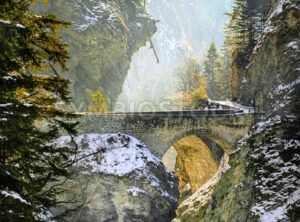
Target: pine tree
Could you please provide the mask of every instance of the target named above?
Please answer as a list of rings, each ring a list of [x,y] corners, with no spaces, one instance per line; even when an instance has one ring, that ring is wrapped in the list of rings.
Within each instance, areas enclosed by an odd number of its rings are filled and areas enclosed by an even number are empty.
[[[224,87],[224,95],[225,99],[231,98],[230,97],[230,92],[229,87],[230,75],[231,57],[229,49],[229,44],[227,39],[225,37],[225,39],[224,43],[222,47],[222,51],[223,65],[223,77],[224,83],[223,81]]]
[[[207,86],[208,96],[213,99],[216,99],[218,96],[218,88],[216,82],[216,77],[217,73],[216,72],[219,67],[216,67],[219,65],[217,59],[218,61],[218,54],[216,46],[214,42],[213,41],[210,45],[206,54],[206,58],[205,58],[203,66],[204,68],[204,73],[206,77],[207,81]]]
[[[60,104],[66,104],[70,101],[68,89],[69,81],[62,78],[59,73],[66,70],[67,53],[66,46],[58,36],[59,29],[69,24],[50,15],[35,15],[29,9],[34,0],[6,0],[0,2],[0,150],[0,221],[41,221],[40,215],[44,209],[57,205],[56,194],[63,191],[62,186],[51,186],[51,182],[57,181],[59,177],[63,178],[69,175],[68,167],[74,162],[72,155],[76,151],[66,147],[56,147],[50,142],[59,136],[61,132],[73,134],[75,125],[72,113],[59,108]]]
[[[215,98],[219,100],[223,100],[226,98],[225,91],[225,86],[226,88],[224,77],[224,63],[223,59],[224,59],[219,53],[218,55],[215,62],[214,72],[215,78],[214,83],[216,87],[216,90],[214,94],[215,94]]]
[[[229,86],[229,75],[230,59],[226,41],[222,48],[221,54],[216,47],[214,42],[212,42],[207,52],[203,65],[204,69],[204,73],[206,77],[207,81],[207,89],[209,98],[217,100],[223,100],[228,98],[229,94],[228,90]]]

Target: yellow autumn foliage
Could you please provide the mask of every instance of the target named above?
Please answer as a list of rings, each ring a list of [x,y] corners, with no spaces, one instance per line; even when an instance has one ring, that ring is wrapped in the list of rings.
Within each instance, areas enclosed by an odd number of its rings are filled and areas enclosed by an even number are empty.
[[[190,105],[195,107],[200,105],[209,99],[208,98],[208,97],[206,85],[206,81],[204,77],[199,77],[199,80],[198,87],[194,89],[194,90],[189,93],[189,100],[191,103]]]
[[[107,113],[109,110],[109,108],[107,100],[104,94],[99,90],[98,90],[93,93],[90,94],[90,105],[88,107],[88,111],[94,113]]]
[[[191,90],[190,92],[180,91],[172,95],[170,98],[173,103],[183,108],[194,108],[200,106],[208,100],[208,96],[206,86],[206,80],[203,76],[199,76],[198,78],[198,82],[197,87]]]

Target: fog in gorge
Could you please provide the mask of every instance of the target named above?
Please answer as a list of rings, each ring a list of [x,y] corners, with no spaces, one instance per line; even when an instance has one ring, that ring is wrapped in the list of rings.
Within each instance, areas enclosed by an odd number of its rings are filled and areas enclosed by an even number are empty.
[[[147,10],[153,19],[158,20],[157,25],[158,30],[152,38],[153,44],[159,60],[158,64],[150,42],[133,55],[132,63],[122,90],[115,107],[115,111],[153,111],[179,109],[169,104],[169,98],[176,91],[177,82],[175,69],[188,57],[196,57],[200,62],[203,58],[206,50],[213,40],[220,49],[224,39],[224,27],[228,19],[225,13],[230,11],[232,0],[214,0],[210,1],[204,0],[152,0],[147,2]]]

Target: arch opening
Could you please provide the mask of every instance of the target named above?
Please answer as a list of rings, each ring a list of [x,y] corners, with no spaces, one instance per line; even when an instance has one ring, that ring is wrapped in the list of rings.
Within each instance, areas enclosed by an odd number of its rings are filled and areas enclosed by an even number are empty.
[[[166,167],[174,171],[179,181],[180,198],[179,203],[181,203],[187,199],[216,176],[224,165],[224,156],[228,156],[227,153],[228,144],[224,144],[224,142],[221,138],[200,136],[195,134],[190,134],[183,137],[175,142],[163,156],[162,160]]]

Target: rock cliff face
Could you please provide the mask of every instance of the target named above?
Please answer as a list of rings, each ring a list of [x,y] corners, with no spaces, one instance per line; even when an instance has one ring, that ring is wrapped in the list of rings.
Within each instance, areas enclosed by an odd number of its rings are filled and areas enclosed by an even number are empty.
[[[98,222],[111,221],[129,222],[136,221],[163,222],[171,221],[175,216],[175,211],[177,206],[178,190],[178,183],[174,174],[165,169],[161,161],[151,154],[145,146],[139,141],[132,137],[121,134],[84,134],[74,138],[79,147],[79,153],[77,158],[81,159],[74,167],[74,174],[64,185],[68,192],[59,198],[61,201],[72,200],[73,203],[63,204],[57,209],[51,209],[55,215],[60,213],[64,209],[79,206],[78,210],[65,217],[66,221],[83,221],[81,222],[92,221]],[[60,137],[56,143],[72,146],[74,145],[68,137]]]
[[[299,221],[300,215],[300,125],[300,105],[299,101],[300,89],[299,84],[300,68],[300,0],[277,0],[273,2],[271,12],[263,34],[252,56],[250,65],[247,71],[247,88],[240,92],[240,101],[247,104],[255,97],[256,110],[266,112],[245,137],[240,141],[235,152],[231,154],[229,164],[231,168],[223,175],[221,179],[213,189],[213,194],[210,200],[196,212],[190,213],[186,218],[182,212],[178,217],[183,221],[233,221],[259,221],[266,222],[289,221],[294,222]]]
[[[155,21],[150,18],[145,12],[142,0],[131,0],[127,1],[119,0],[71,0],[69,1],[59,0],[49,1],[48,8],[36,6],[36,8],[42,11],[54,14],[67,21],[72,21],[73,25],[63,33],[64,38],[70,47],[70,61],[68,65],[70,71],[65,75],[72,81],[71,90],[75,105],[77,110],[85,111],[89,100],[88,95],[92,92],[100,89],[108,98],[112,107],[121,91],[123,83],[128,71],[133,53],[146,43],[155,32],[156,28]]]
[[[300,49],[299,47],[300,43],[299,37],[300,23],[299,1],[293,1],[283,0],[273,2],[273,8],[261,38],[253,52],[251,62],[246,77],[246,81],[247,86],[240,93],[240,99],[242,103],[248,103],[254,98],[257,111],[266,112],[266,115],[288,115],[296,112],[300,107],[298,98],[300,91],[298,86],[300,81],[299,76],[300,71],[299,69],[300,65],[299,61]]]

